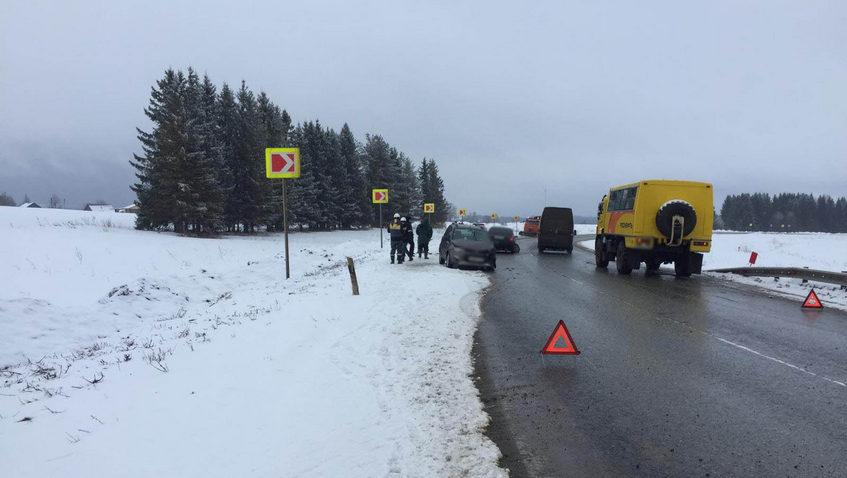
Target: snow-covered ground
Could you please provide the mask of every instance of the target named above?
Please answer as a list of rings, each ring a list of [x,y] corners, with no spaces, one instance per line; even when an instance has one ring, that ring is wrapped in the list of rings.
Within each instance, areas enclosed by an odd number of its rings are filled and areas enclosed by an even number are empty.
[[[285,281],[281,235],[203,239],[132,230],[134,215],[0,207],[0,385],[0,460],[3,476],[503,476],[497,447],[481,433],[488,421],[470,377],[472,336],[479,316],[478,296],[489,280],[483,272],[449,270],[437,265],[437,256],[400,265],[388,265],[388,249],[379,250],[379,231],[292,234],[292,279]],[[352,297],[344,257],[354,256],[362,295]]]
[[[758,253],[756,266],[769,267],[804,267],[836,272],[847,271],[847,234],[811,233],[781,233],[716,231],[713,237],[711,252],[704,255],[703,266],[704,270],[747,266],[752,251]],[[809,289],[814,288],[825,305],[847,310],[847,292],[836,285],[813,281],[804,283],[799,279],[780,278],[777,282],[772,278],[747,277],[731,274],[708,272],[706,274],[727,280],[761,287],[787,297],[803,299],[808,295]],[[579,244],[593,250],[594,244],[592,239]]]

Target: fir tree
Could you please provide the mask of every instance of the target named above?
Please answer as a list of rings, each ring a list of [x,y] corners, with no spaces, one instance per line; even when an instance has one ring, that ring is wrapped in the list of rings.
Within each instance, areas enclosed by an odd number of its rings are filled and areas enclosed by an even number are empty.
[[[234,91],[224,82],[217,102],[217,140],[221,153],[221,159],[223,175],[220,182],[225,194],[224,219],[227,230],[232,231],[237,230],[240,217],[239,212],[240,200],[236,191],[236,175],[239,169],[236,153],[239,139],[239,113]]]
[[[16,206],[16,202],[15,202],[14,198],[4,192],[0,194],[0,206]]]
[[[237,135],[233,160],[234,186],[230,199],[236,203],[232,206],[236,212],[237,222],[241,224],[245,232],[254,232],[256,227],[262,219],[263,190],[262,185],[264,181],[264,149],[261,144],[264,135],[261,129],[255,95],[247,87],[243,80],[242,84],[236,96],[238,105],[237,128]]]
[[[392,189],[395,182],[394,178],[396,177],[395,168],[391,155],[391,148],[380,135],[372,135],[368,134],[363,149],[363,157],[365,158],[367,174],[366,175],[368,190],[379,188],[389,188],[389,210],[394,211],[400,211],[393,204],[393,193]],[[371,209],[370,222],[373,225],[378,225],[378,209],[377,205],[372,205]]]
[[[450,216],[452,207],[445,197],[444,190],[444,184],[439,172],[438,166],[434,161],[430,160],[429,167],[429,184],[431,199],[429,200],[435,204],[436,211],[434,217],[435,224],[443,224]]]
[[[131,160],[138,180],[132,187],[138,197],[139,209],[137,227],[148,229],[173,229],[182,233],[209,233],[221,230],[253,232],[263,225],[272,230],[281,227],[281,182],[265,179],[264,148],[294,146],[301,148],[301,178],[289,182],[289,211],[293,223],[312,229],[352,228],[376,223],[376,209],[370,202],[370,189],[389,188],[391,210],[407,215],[420,215],[423,201],[436,203],[436,220],[443,221],[449,214],[450,205],[444,196],[444,188],[435,161],[424,159],[417,170],[405,153],[390,145],[379,135],[366,135],[364,145],[359,144],[346,123],[339,132],[322,126],[321,121],[306,122],[294,128],[291,117],[263,92],[256,97],[243,82],[237,93],[224,83],[219,92],[207,75],[201,79],[190,67],[187,74],[171,69],[153,86],[146,114],[154,126],[149,132],[137,130],[142,152]],[[820,207],[839,210],[839,203],[825,203]]]
[[[137,128],[138,138],[141,143],[143,155],[134,155],[134,160],[129,162],[135,168],[138,181],[130,188],[136,193],[139,209],[135,227],[142,229],[163,229],[170,226],[175,215],[174,206],[177,200],[179,155],[184,152],[184,145],[180,137],[183,126],[184,113],[181,92],[184,87],[185,79],[183,74],[168,68],[163,76],[151,90],[151,98],[144,114],[153,122],[153,129],[149,133]]]
[[[300,147],[301,155],[301,176],[296,180],[290,182],[291,186],[289,192],[289,212],[292,222],[298,224],[301,230],[306,226],[314,227],[321,216],[318,201],[318,187],[314,170],[317,162],[312,160],[314,153],[311,147],[307,147],[307,136],[304,125],[297,125],[292,134],[292,143]]]
[[[371,198],[365,182],[364,174],[361,162],[361,155],[354,136],[348,125],[344,123],[339,136],[339,143],[341,162],[341,167],[344,173],[339,195],[339,202],[342,208],[340,219],[343,228],[366,225],[369,221]]]

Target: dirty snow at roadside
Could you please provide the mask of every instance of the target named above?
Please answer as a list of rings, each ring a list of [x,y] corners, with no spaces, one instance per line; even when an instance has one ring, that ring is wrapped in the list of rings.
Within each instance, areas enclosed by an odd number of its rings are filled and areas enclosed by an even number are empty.
[[[719,232],[713,233],[713,244],[710,252],[704,255],[703,270],[747,266],[752,251],[758,253],[756,266],[769,267],[804,267],[836,272],[847,271],[847,234],[831,233],[776,233],[754,232]],[[735,282],[756,286],[793,299],[806,297],[810,289],[814,288],[825,305],[847,310],[847,292],[837,285],[814,281],[803,283],[800,279],[747,277],[731,274],[707,272],[704,274]],[[593,250],[594,244],[593,240],[583,241],[579,245]]]
[[[478,296],[489,281],[485,273],[449,270],[437,265],[437,257],[389,266],[387,249],[379,250],[379,231],[292,234],[293,279],[284,281],[280,235],[202,239],[132,230],[133,215],[0,207],[0,273],[5,279],[0,295],[0,452],[4,476],[348,476],[505,476],[496,465],[500,451],[481,433],[487,422],[470,376],[472,336],[479,316]],[[362,296],[352,297],[344,257],[355,257]]]

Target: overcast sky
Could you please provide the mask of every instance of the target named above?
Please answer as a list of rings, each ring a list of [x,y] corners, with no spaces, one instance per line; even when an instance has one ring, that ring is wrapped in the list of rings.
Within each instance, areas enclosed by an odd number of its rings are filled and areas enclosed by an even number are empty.
[[[549,205],[572,206],[576,213],[591,214],[608,186],[643,178],[681,178],[714,182],[718,208],[725,193],[798,191],[847,196],[847,2],[777,1],[632,2],[587,0],[576,2],[400,2],[307,1],[291,2],[61,1],[3,0],[0,4],[0,191],[45,202],[54,191],[75,206],[98,198],[122,205],[132,201],[130,156],[139,150],[134,127],[148,127],[143,113],[151,86],[167,67],[194,67],[219,83],[238,84],[243,78],[254,90],[264,90],[298,121],[316,119],[338,129],[346,120],[360,140],[367,133],[379,133],[418,162],[423,156],[436,158],[445,179],[448,198],[458,207],[504,215],[538,213],[546,198]]]

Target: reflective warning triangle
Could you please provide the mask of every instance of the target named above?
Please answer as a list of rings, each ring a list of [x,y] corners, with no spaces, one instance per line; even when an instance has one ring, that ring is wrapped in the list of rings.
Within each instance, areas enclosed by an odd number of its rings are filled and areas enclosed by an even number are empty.
[[[576,355],[580,353],[575,344],[567,328],[562,320],[560,320],[549,337],[545,345],[540,352],[543,354],[553,354]]]
[[[803,308],[814,308],[819,309],[824,307],[821,302],[813,289],[812,289],[807,296],[802,305]]]

